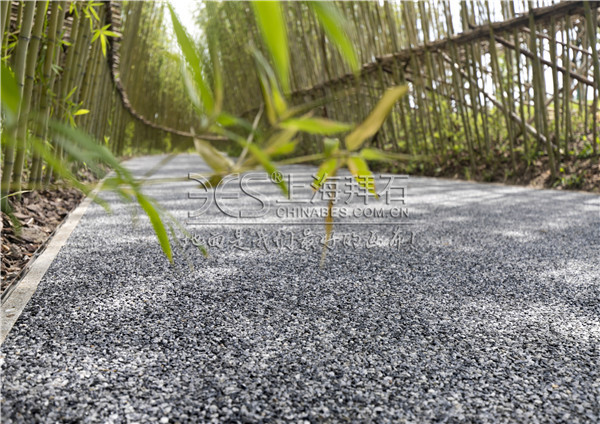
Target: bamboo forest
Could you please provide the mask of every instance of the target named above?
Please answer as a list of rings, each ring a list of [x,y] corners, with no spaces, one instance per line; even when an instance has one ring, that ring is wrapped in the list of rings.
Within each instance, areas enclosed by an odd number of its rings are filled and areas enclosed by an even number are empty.
[[[600,191],[600,1],[515,0],[223,1],[0,0],[1,67],[2,347],[1,413],[3,422],[592,422],[600,421],[600,392],[598,388]]]

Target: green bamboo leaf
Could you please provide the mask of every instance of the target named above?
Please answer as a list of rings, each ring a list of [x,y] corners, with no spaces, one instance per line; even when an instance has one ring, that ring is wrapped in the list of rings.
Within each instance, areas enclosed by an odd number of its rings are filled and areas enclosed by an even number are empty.
[[[84,109],[79,109],[72,115],[75,116],[84,115],[90,113],[90,110]]]
[[[259,70],[263,72],[267,79],[269,83],[269,87],[274,91],[280,91],[279,83],[278,83],[276,75],[268,61],[263,55],[261,51],[251,45],[250,48],[252,54],[258,66]]]
[[[258,68],[257,72],[265,104],[266,113],[270,123],[275,124],[280,117],[286,114],[288,107],[280,88],[273,70],[260,51],[255,48],[250,48]]]
[[[276,123],[278,118],[276,112],[271,95],[270,87],[264,73],[258,71],[259,82],[265,105],[265,109],[268,121],[272,126]]]
[[[158,213],[152,204],[139,190],[139,186],[129,171],[121,165],[108,149],[83,132],[56,121],[50,121],[50,127],[56,136],[56,142],[70,157],[79,162],[85,162],[93,169],[99,169],[94,165],[100,161],[110,166],[117,175],[107,180],[114,185],[113,189],[125,199],[129,199],[129,196],[134,196],[149,217],[163,250],[169,261],[173,261],[170,244],[163,224]],[[61,176],[69,180],[72,184],[88,193],[89,189],[77,181],[76,177],[69,172],[64,160],[57,159],[42,142],[37,142],[32,145],[47,163]],[[101,202],[97,197],[95,201]],[[111,183],[107,183],[109,189]]]
[[[53,120],[49,122],[49,126],[56,135],[56,143],[77,160],[91,164],[101,161],[107,165],[112,169],[124,175],[128,176],[133,180],[130,173],[126,170],[105,146],[97,142],[91,137],[82,131],[70,127],[58,121]]]
[[[184,61],[180,61],[180,70],[182,77],[183,83],[189,98],[192,103],[196,108],[200,110],[204,109],[202,103],[195,86],[191,72],[186,65]]]
[[[270,156],[275,157],[287,155],[292,153],[295,149],[297,144],[297,140],[295,141],[288,142],[286,143],[281,145],[275,149],[270,153]]]
[[[293,106],[289,106],[286,111],[281,117],[282,120],[286,120],[296,116],[304,115],[312,110],[329,103],[335,100],[335,97],[332,93],[332,95],[321,97],[318,99],[305,102],[298,105]]]
[[[210,60],[213,65],[213,73],[212,71],[214,88],[215,106],[215,114],[220,114],[223,103],[223,83],[221,63],[218,52],[218,42],[212,33],[207,35],[208,40]]]
[[[65,166],[66,161],[63,159],[57,159],[53,152],[49,150],[45,144],[40,140],[34,137],[30,137],[29,140],[32,147],[49,166],[56,170],[57,175],[74,186],[76,188],[80,190],[87,195],[91,192],[91,188],[88,185],[81,183],[77,177],[71,173],[67,166]]]
[[[272,90],[272,93],[273,105],[275,109],[276,114],[280,117],[281,116],[286,112],[287,106],[286,102],[283,96],[279,90]]]
[[[280,127],[288,129],[293,129],[314,134],[331,135],[351,130],[353,125],[345,123],[317,117],[316,118],[308,117],[304,117],[300,118],[293,118],[280,123]]]
[[[18,196],[22,194],[29,193],[27,192],[31,192],[34,190],[19,190],[21,191],[14,192],[0,198],[3,200],[7,198],[13,197],[14,196]]]
[[[408,90],[408,86],[397,86],[387,90],[377,104],[364,121],[355,128],[345,139],[347,149],[351,151],[357,150],[369,137],[375,135],[392,109],[397,100],[406,94]]]
[[[233,162],[208,142],[194,137],[194,145],[197,151],[208,165],[217,173],[222,174],[230,172],[233,167]]]
[[[216,122],[221,125],[225,127],[234,126],[238,124],[238,118],[230,114],[222,112],[217,118]]]
[[[269,138],[265,144],[264,150],[266,155],[271,155],[284,154],[278,151],[283,147],[281,146],[289,145],[291,140],[297,133],[297,129],[285,129],[287,130],[280,131],[276,133]],[[295,146],[295,142],[291,144]]]
[[[106,57],[107,48],[106,45],[106,38],[103,33],[100,35],[100,39],[102,50],[103,56]]]
[[[335,138],[336,139],[328,138],[324,138],[323,143],[324,141],[324,153],[326,157],[329,157],[339,151],[340,141],[339,139]]]
[[[256,158],[263,167],[268,174],[271,175],[278,174],[279,172],[275,166],[270,160],[268,155],[263,152],[259,147],[254,144],[250,144],[246,143],[248,147],[248,151]],[[288,189],[284,179],[276,182],[281,189],[285,196],[288,196]]]
[[[334,158],[333,159],[329,159],[323,162],[318,169],[313,182],[311,186],[315,191],[319,189],[329,176],[334,176],[337,172],[339,159]]]
[[[359,153],[362,158],[366,160],[377,161],[386,161],[407,160],[411,160],[417,157],[399,153],[385,152],[377,149],[371,148],[363,148]]]
[[[216,122],[224,127],[238,126],[249,131],[253,130],[252,124],[246,120],[235,116],[225,112],[221,112],[217,118]]]
[[[352,156],[347,159],[347,164],[348,168],[360,186],[368,190],[378,198],[375,188],[374,178],[366,162],[363,158],[356,156]]]
[[[107,30],[103,32],[105,36],[116,37],[114,38],[119,38],[121,35],[115,32]]]
[[[99,21],[100,21],[100,19],[92,4],[90,4],[88,9],[96,20]]]
[[[392,159],[390,157],[386,155],[386,153],[376,149],[370,148],[365,148],[359,151],[359,153],[362,158],[366,160],[379,161],[388,161]]]
[[[152,204],[141,192],[136,192],[136,199],[149,218],[159,241],[161,247],[170,262],[173,263],[173,257],[170,242],[164,225],[158,212]]]
[[[290,89],[289,82],[289,52],[286,25],[284,20],[280,2],[276,1],[252,1],[252,5],[256,19],[259,28],[263,39],[272,59],[284,92],[289,93]]]
[[[271,161],[268,154],[255,144],[249,142],[235,133],[223,128],[213,127],[213,130],[224,135],[242,147],[247,149],[256,161],[258,161],[269,175],[280,174],[276,167]],[[288,196],[288,189],[284,179],[282,177],[281,181],[276,181],[276,183],[281,189],[285,196]]]
[[[69,100],[70,98],[75,92],[77,88],[76,86],[72,88],[70,92],[69,92],[65,98],[65,100]]]
[[[358,56],[350,39],[348,30],[349,26],[345,18],[336,7],[333,2],[319,1],[309,1],[308,4],[317,17],[322,27],[325,31],[329,40],[332,41],[341,55],[350,66],[353,71],[357,72],[359,68]]]
[[[179,20],[171,5],[168,5],[175,34],[176,34],[177,42],[192,73],[196,87],[200,92],[200,98],[201,98],[206,111],[210,114],[214,111],[214,102],[213,95],[210,88],[203,79],[203,74],[201,68],[201,62],[200,57],[194,45],[186,31]]]
[[[1,66],[1,101],[2,105],[14,114],[18,112],[20,100],[20,94],[18,86],[12,70],[3,64]]]

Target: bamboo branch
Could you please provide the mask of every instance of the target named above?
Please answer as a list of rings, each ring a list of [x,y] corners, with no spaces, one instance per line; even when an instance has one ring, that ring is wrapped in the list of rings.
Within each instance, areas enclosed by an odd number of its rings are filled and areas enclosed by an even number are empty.
[[[584,84],[594,87],[595,85],[594,81],[590,80],[583,76],[572,71],[569,71],[570,76],[574,79],[579,81]],[[499,43],[513,50],[517,48],[509,41],[499,36],[495,36],[495,40]],[[531,52],[521,47],[520,49],[520,53],[525,56],[531,59],[535,59],[535,55]],[[554,67],[553,63],[540,57],[539,59],[541,63],[549,67]],[[556,70],[562,73],[566,73],[567,71],[564,67],[560,66],[556,66]]]
[[[508,115],[520,126],[524,126],[528,132],[530,132],[534,137],[539,138],[542,142],[546,143],[546,138],[543,134],[539,134],[535,128],[528,123],[523,123],[517,114],[511,111]],[[498,108],[501,112],[506,113],[504,108],[501,103],[494,97],[488,93],[482,90],[481,92],[492,104]],[[441,54],[447,62],[457,70],[466,78],[468,78],[465,71],[457,64],[453,62],[451,58],[444,53]],[[476,81],[469,79],[469,82],[476,85]]]
[[[569,48],[576,51],[586,54],[590,56],[592,55],[592,53],[582,48],[569,44],[568,47]],[[547,40],[551,40],[551,37],[541,33],[536,32],[536,34],[535,34],[538,38],[542,38]],[[519,30],[521,31],[528,34],[532,34],[529,28],[524,27]],[[563,42],[559,41],[555,41],[557,45],[558,44],[564,47],[567,47],[567,44]]]

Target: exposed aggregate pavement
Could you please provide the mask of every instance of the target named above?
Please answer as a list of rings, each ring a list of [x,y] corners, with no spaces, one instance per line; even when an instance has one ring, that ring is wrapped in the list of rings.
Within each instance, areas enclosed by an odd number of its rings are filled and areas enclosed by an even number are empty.
[[[132,207],[105,193],[114,213],[108,216],[98,204],[90,207],[55,260],[2,347],[2,423],[63,422],[541,422],[587,423],[600,421],[600,196],[587,194],[411,177],[408,181],[406,233],[412,232],[414,242],[391,246],[384,240],[374,247],[334,245],[320,269],[321,248],[268,250],[263,244],[242,251],[226,243],[205,258],[188,241],[175,250],[175,267],[164,259],[147,218],[140,213],[136,225],[131,226]],[[197,204],[187,194],[198,188],[194,181],[167,181],[148,185],[146,191],[183,222]],[[207,170],[196,155],[181,155],[166,163],[150,179],[177,177]],[[207,240],[211,234],[234,234],[236,226],[189,226],[200,239]],[[151,157],[130,160],[127,165],[140,177],[163,158]],[[242,231],[258,231],[272,241],[280,229],[296,230],[257,221]],[[389,234],[393,227],[363,225],[346,230],[368,234],[372,231]],[[223,219],[214,207],[207,212],[213,225]],[[266,183],[261,186],[273,200],[280,192]],[[323,232],[322,226],[301,226],[299,231]],[[287,171],[310,173],[313,168],[297,167]]]

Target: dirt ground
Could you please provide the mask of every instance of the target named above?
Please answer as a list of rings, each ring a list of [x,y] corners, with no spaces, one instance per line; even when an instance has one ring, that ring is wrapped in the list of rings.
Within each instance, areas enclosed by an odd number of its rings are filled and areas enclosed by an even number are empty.
[[[562,158],[560,165],[557,169],[557,178],[553,180],[549,171],[548,160],[546,156],[535,159],[528,165],[521,164],[513,171],[509,155],[505,153],[496,152],[496,156],[502,158],[490,164],[476,164],[474,173],[471,169],[469,161],[465,154],[457,154],[444,158],[439,158],[430,164],[416,166],[409,164],[384,165],[376,168],[377,172],[385,172],[404,173],[410,175],[430,176],[482,182],[493,182],[514,185],[521,185],[539,188],[549,188],[561,190],[576,190],[600,193],[600,161],[598,157],[591,156],[586,158]]]
[[[56,189],[25,193],[19,201],[11,201],[14,223],[7,214],[2,213],[2,264],[1,275],[3,291],[18,277],[25,266],[65,218],[79,203],[84,196],[79,190],[71,188],[58,188]]]

